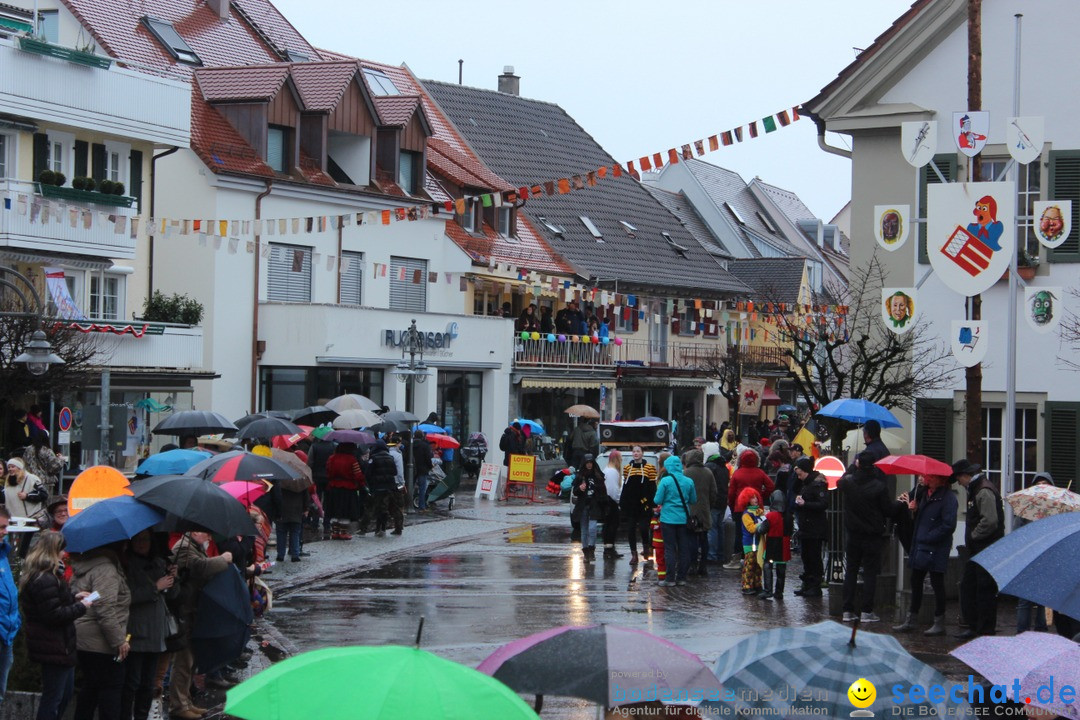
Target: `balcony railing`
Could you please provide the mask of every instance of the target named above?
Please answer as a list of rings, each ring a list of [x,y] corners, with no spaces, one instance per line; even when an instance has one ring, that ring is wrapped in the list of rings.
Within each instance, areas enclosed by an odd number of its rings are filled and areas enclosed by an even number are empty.
[[[39,196],[37,184],[13,180],[0,180],[0,196],[3,200],[4,209],[0,214],[0,247],[6,247],[132,260],[135,256],[136,240],[130,237],[130,218],[138,215],[138,210],[130,207],[114,207],[70,199],[58,200]],[[117,223],[110,221],[109,216],[124,217],[122,232],[117,232]],[[44,210],[46,202],[49,208],[47,220]]]
[[[653,342],[641,340],[624,340],[619,346],[612,343],[601,345],[576,342],[549,342],[545,340],[527,340],[515,339],[515,367],[571,368],[576,369],[600,369],[618,366],[631,366],[688,370],[706,370],[715,368],[724,361],[731,349],[721,342],[713,344],[681,342]],[[773,373],[787,370],[788,362],[783,349],[778,347],[743,347],[737,351],[745,373]]]
[[[197,370],[203,368],[203,328],[152,323],[150,328],[141,338],[131,334],[117,335],[109,333],[96,333],[92,336],[99,347],[94,362],[107,367],[185,369]],[[144,324],[136,321],[131,324],[140,330]]]

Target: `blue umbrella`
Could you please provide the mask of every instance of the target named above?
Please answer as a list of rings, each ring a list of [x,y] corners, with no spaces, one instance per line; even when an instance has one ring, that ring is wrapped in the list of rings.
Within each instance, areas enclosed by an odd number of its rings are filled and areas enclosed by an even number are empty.
[[[875,420],[879,422],[882,428],[897,427],[903,426],[890,411],[882,406],[866,400],[858,399],[840,399],[831,402],[817,412],[818,415],[846,420],[853,423],[862,424],[870,420]]]
[[[1071,617],[1080,617],[1080,568],[1075,561],[1080,555],[1080,513],[1064,513],[1032,522],[1015,530],[976,555],[973,560],[983,566],[996,580],[1000,592],[1022,598],[1052,608]]]
[[[211,673],[240,656],[250,637],[250,625],[254,620],[250,591],[237,568],[230,564],[227,568],[210,579],[200,593],[191,634],[192,651],[197,665],[203,672]]]
[[[546,432],[542,424],[533,420],[519,418],[512,421],[520,424],[523,428],[526,426],[530,426],[533,434],[538,434],[542,435]]]
[[[213,456],[209,451],[186,449],[175,449],[153,455],[144,460],[136,469],[136,474],[150,476],[177,474],[185,474],[191,467]]]
[[[433,433],[444,434],[448,433],[447,429],[430,423],[424,423],[416,426],[416,429],[426,433]]]
[[[156,509],[139,502],[130,496],[124,495],[100,501],[72,516],[64,525],[61,531],[65,539],[68,551],[79,553],[114,542],[131,538],[138,533],[164,520],[164,514]]]

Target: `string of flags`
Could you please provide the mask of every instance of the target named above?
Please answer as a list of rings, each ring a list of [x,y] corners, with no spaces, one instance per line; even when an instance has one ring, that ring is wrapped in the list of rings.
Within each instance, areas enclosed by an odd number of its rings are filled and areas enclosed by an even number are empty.
[[[132,325],[120,326],[115,326],[110,324],[82,323],[77,322],[63,323],[54,323],[53,329],[59,328],[76,330],[85,334],[94,333],[109,333],[117,335],[123,335],[130,334],[137,338],[142,338],[148,331],[150,327],[149,324],[144,324],[138,327]]]

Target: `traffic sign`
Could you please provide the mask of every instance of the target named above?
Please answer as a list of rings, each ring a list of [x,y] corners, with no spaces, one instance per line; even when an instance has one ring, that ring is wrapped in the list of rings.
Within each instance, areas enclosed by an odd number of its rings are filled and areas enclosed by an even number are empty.
[[[834,489],[839,479],[845,473],[846,469],[842,461],[838,458],[834,456],[822,456],[816,462],[813,469],[826,478],[829,489]]]
[[[68,431],[71,429],[73,420],[72,412],[68,407],[64,407],[59,411],[58,418],[58,426],[60,431]]]

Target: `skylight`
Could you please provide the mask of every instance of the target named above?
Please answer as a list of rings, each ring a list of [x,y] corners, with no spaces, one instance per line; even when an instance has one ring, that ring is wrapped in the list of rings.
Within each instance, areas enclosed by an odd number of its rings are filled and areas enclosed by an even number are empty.
[[[687,247],[680,245],[674,241],[670,234],[662,231],[661,234],[669,245],[682,257],[686,257]]]
[[[307,62],[311,62],[311,57],[307,54],[292,50],[287,49],[285,53],[287,60],[294,63]]]
[[[598,240],[602,240],[603,235],[591,220],[591,219],[586,216],[579,216],[579,219],[589,232]]]
[[[729,202],[725,201],[724,204],[725,207],[740,225],[746,225],[746,222],[736,209],[732,206]]]
[[[539,222],[545,226],[551,233],[560,238],[564,236],[564,229],[549,222],[546,218],[541,216],[542,217],[538,217]]]
[[[147,16],[143,16],[143,23],[172,56],[180,62],[193,65],[202,65],[201,60],[193,50],[179,34],[170,22]]]
[[[770,233],[775,234],[777,233],[777,228],[767,216],[759,211],[755,211],[758,217]]]
[[[364,68],[363,72],[373,95],[380,96],[392,96],[399,95],[400,91],[396,87],[389,77],[381,71],[369,68]]]

